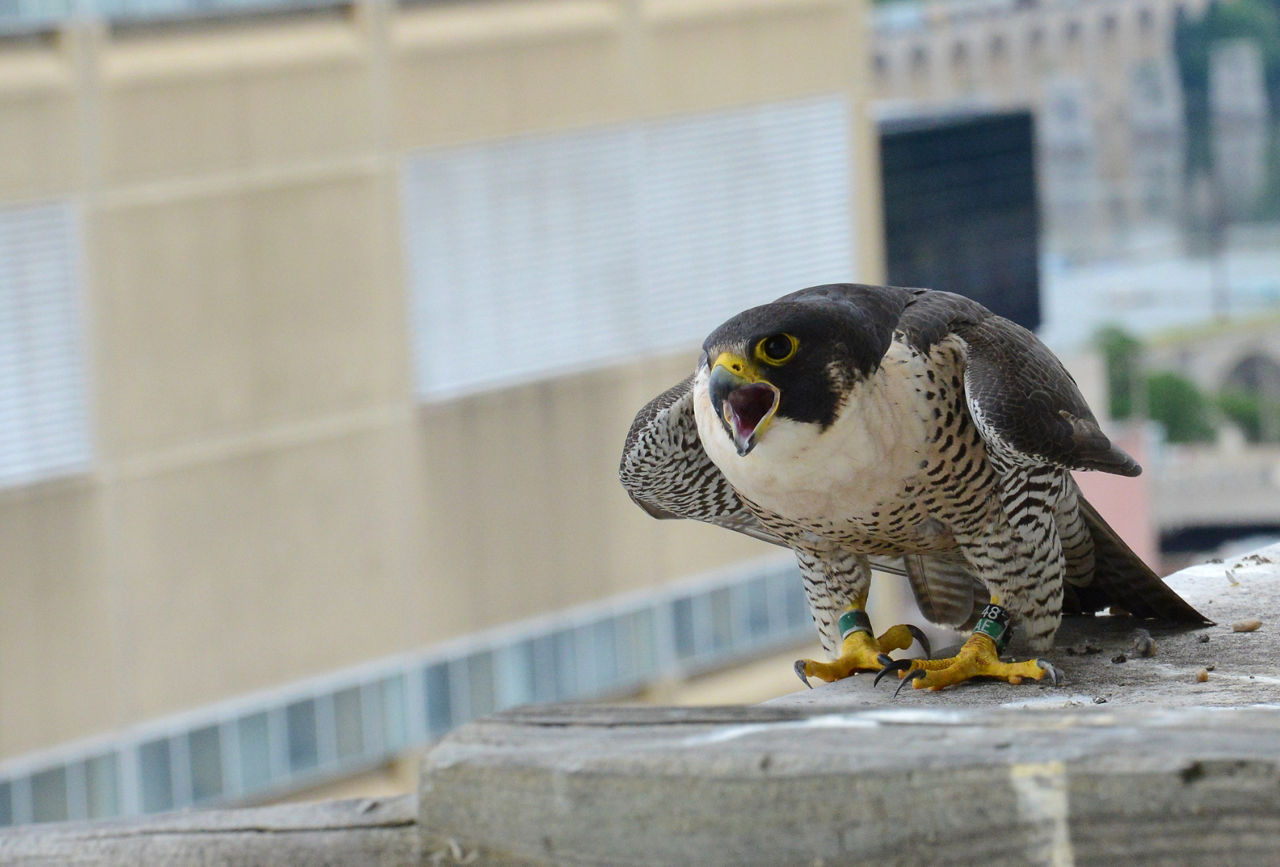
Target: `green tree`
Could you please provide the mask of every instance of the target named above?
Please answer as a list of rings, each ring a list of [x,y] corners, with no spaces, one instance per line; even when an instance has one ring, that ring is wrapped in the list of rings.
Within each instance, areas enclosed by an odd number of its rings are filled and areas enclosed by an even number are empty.
[[[1218,409],[1224,416],[1239,427],[1249,442],[1257,443],[1274,440],[1276,425],[1275,420],[1280,419],[1280,404],[1270,401],[1258,394],[1236,389],[1229,389],[1222,392],[1217,396],[1216,403]]]
[[[1095,336],[1095,343],[1103,354],[1106,372],[1109,398],[1109,415],[1116,420],[1129,418],[1134,412],[1134,400],[1142,349],[1140,341],[1120,327],[1112,325],[1103,327]]]
[[[1193,117],[1207,112],[1209,65],[1213,41],[1248,38],[1257,42],[1261,51],[1269,96],[1273,106],[1280,106],[1280,0],[1232,0],[1212,4],[1201,17],[1194,19],[1181,19],[1175,33],[1175,46],[1185,93],[1187,114]]]
[[[1229,390],[1220,393],[1215,403],[1224,416],[1237,425],[1242,431],[1249,442],[1259,442],[1261,438],[1262,419],[1260,403],[1256,395],[1236,390]]]
[[[1162,371],[1150,375],[1146,381],[1149,417],[1164,426],[1167,441],[1174,443],[1190,443],[1213,441],[1216,432],[1212,421],[1212,405],[1192,381],[1174,372]]]

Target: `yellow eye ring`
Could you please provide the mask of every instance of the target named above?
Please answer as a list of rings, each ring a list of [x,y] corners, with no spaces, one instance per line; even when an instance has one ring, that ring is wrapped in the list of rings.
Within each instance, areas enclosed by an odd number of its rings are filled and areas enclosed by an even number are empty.
[[[778,333],[766,337],[757,342],[754,349],[754,355],[757,360],[771,366],[779,366],[788,362],[794,357],[798,349],[799,340],[789,333]]]

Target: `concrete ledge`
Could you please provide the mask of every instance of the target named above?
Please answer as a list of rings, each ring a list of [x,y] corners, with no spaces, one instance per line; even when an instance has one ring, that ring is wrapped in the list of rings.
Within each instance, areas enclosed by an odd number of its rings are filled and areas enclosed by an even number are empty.
[[[425,851],[480,863],[673,864],[909,863],[1117,863],[1120,859],[1177,863],[1270,863],[1280,851],[1280,558],[1279,546],[1234,561],[1180,572],[1171,582],[1219,625],[1186,631],[1148,628],[1154,652],[1131,618],[1080,618],[1065,626],[1053,658],[1067,678],[1063,687],[980,683],[934,693],[905,690],[895,701],[890,685],[859,677],[757,706],[710,709],[570,707],[517,710],[461,728],[428,753],[423,763],[419,802]],[[1233,621],[1261,618],[1256,631],[1233,632]]]
[[[1212,626],[1192,629],[1155,626],[1126,617],[1067,617],[1048,656],[1063,676],[1060,687],[974,682],[936,693],[906,689],[895,700],[886,681],[872,689],[869,678],[860,676],[774,700],[771,704],[812,708],[908,707],[961,709],[1034,707],[1043,708],[1158,706],[1163,708],[1237,707],[1280,702],[1280,544],[1225,562],[1191,567],[1169,576],[1165,581],[1216,623]],[[1252,619],[1262,621],[1253,632],[1233,632],[1233,625]]]
[[[985,710],[905,709],[822,713],[795,708],[762,708],[708,713],[644,710],[597,712],[594,720],[572,713],[514,714],[468,727],[430,753],[424,765],[420,798],[422,830],[429,850],[477,855],[479,863],[665,864],[962,863],[1070,864],[1096,862],[1271,863],[1280,847],[1280,715],[1274,710]]]
[[[25,826],[0,832],[0,864],[565,864],[593,865],[894,863],[899,864],[1274,863],[1280,842],[1280,545],[1236,560],[1183,571],[1169,582],[1219,624],[1185,631],[1150,629],[1146,638],[1130,618],[1082,618],[1066,624],[1052,658],[1064,670],[1064,686],[970,684],[936,693],[907,690],[894,700],[891,686],[862,676],[751,707],[693,708],[570,706],[519,709],[464,726],[432,749],[423,761],[418,798],[328,802],[245,810],[197,811],[106,823]],[[1253,631],[1232,631],[1233,622],[1260,619]]]
[[[0,865],[130,865],[153,864],[178,865],[354,865],[406,865],[420,862],[415,797],[405,797],[317,802],[238,810],[196,810],[120,821],[22,826],[0,832]]]

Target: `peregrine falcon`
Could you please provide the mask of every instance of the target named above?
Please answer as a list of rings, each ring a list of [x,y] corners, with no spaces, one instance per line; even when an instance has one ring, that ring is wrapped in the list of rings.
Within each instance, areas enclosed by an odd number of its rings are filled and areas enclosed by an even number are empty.
[[[1031,332],[960,295],[923,289],[836,284],[807,288],[737,315],[709,334],[694,372],[640,410],[626,439],[619,477],[633,499],[654,517],[699,519],[793,549],[828,661],[798,660],[799,677],[834,681],[858,671],[896,672],[919,688],[940,688],[980,676],[1018,682],[1057,676],[1044,659],[1000,661],[1016,622],[1034,654],[1050,648],[1064,613],[1091,613],[1113,605],[1137,617],[1189,624],[1209,623],[1142,563],[1083,497],[1069,471],[1087,469],[1135,477],[1139,465],[1104,435],[1067,370]],[[953,658],[892,660],[886,655],[924,637],[916,627],[899,624],[876,638],[865,611],[872,566],[905,574],[923,614],[932,621],[973,631]]]

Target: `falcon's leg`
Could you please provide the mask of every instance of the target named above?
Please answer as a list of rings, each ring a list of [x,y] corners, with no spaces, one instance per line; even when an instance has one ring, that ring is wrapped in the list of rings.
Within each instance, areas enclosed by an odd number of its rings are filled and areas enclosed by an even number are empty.
[[[806,685],[810,685],[808,678],[813,677],[829,682],[845,678],[859,671],[880,671],[890,651],[909,648],[914,641],[920,643],[927,657],[930,652],[928,641],[924,633],[915,626],[900,624],[892,627],[876,639],[872,633],[869,619],[864,610],[865,600],[860,600],[849,606],[838,622],[847,633],[842,641],[840,656],[829,663],[806,659],[796,660],[795,672]]]
[[[914,626],[900,625],[892,627],[878,638],[874,636],[865,608],[870,581],[870,567],[865,558],[846,554],[817,556],[804,552],[797,552],[812,613],[826,651],[834,656],[838,647],[840,653],[830,662],[802,659],[795,663],[796,674],[809,686],[809,676],[829,682],[845,678],[859,671],[878,671],[883,665],[882,656],[893,650],[905,649],[918,640],[928,656],[929,649],[924,633]]]
[[[1056,685],[1058,673],[1048,661],[1039,659],[1007,664],[998,660],[1012,633],[1012,621],[1015,614],[1033,651],[1048,650],[1061,620],[1065,563],[1053,507],[1061,494],[1065,471],[1036,476],[1017,470],[1004,476],[1001,509],[989,514],[983,534],[956,533],[964,554],[991,591],[991,604],[984,610],[971,635],[954,658],[890,663],[881,673],[897,670],[900,677],[910,677],[915,688],[938,689],[977,677],[999,678],[1012,684],[1049,677]]]
[[[897,670],[900,677],[910,678],[915,688],[939,689],[977,677],[995,678],[1019,685],[1024,679],[1039,680],[1048,677],[1057,684],[1057,672],[1049,662],[1040,658],[1019,662],[1001,662],[998,657],[1011,631],[1009,627],[1009,612],[994,601],[984,611],[972,634],[954,657],[934,660],[903,660],[886,665],[881,673]]]

